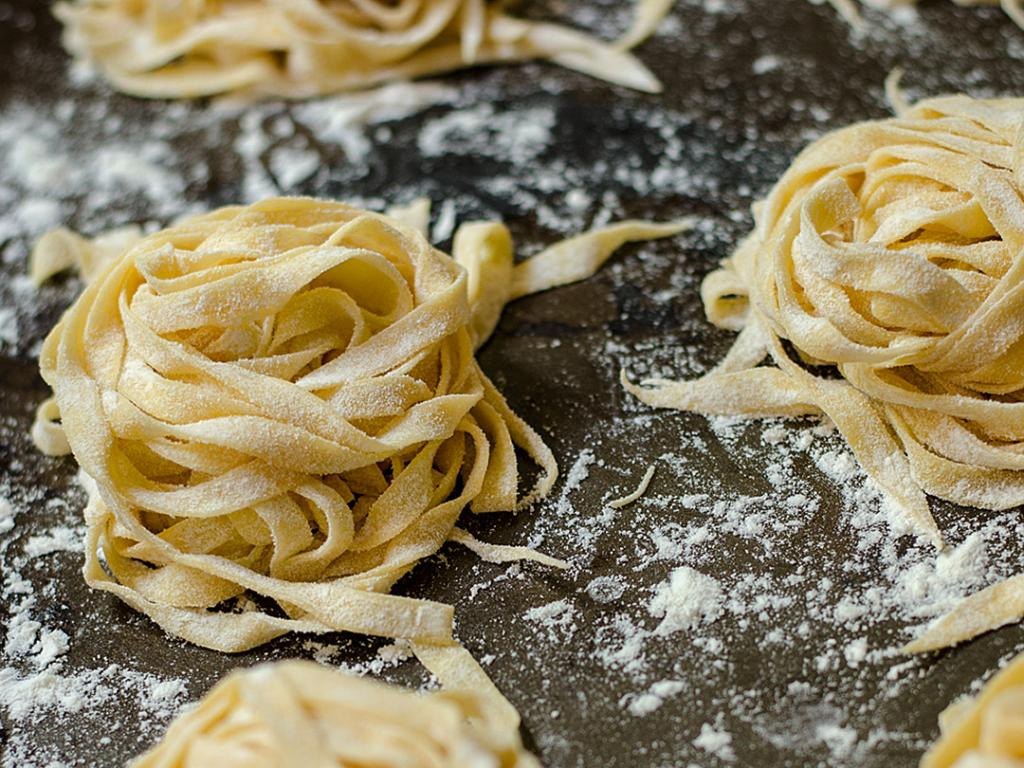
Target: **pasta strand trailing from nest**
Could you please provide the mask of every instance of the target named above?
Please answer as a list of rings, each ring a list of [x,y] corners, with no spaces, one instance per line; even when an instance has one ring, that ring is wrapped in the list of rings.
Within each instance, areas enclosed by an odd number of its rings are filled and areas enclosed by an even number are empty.
[[[955,702],[940,715],[941,739],[922,757],[920,768],[1016,768],[1024,756],[1024,656],[1018,656],[988,682],[978,696]]]
[[[406,209],[392,218],[324,200],[284,198],[214,211],[140,239],[110,260],[109,240],[89,241],[61,230],[42,238],[33,255],[32,273],[41,279],[72,262],[104,266],[46,339],[40,367],[55,396],[41,407],[33,434],[47,453],[72,452],[94,487],[87,507],[86,580],[155,620],[166,632],[226,653],[246,650],[289,632],[345,631],[410,640],[424,663],[448,683],[461,676],[488,679],[452,637],[453,606],[387,594],[397,580],[452,539],[493,560],[530,558],[555,562],[528,550],[481,544],[455,525],[465,507],[479,513],[516,509],[518,490],[517,447],[543,470],[533,497],[546,495],[558,474],[555,459],[539,435],[516,415],[477,364],[473,351],[488,338],[508,300],[585,276],[583,271],[557,269],[562,260],[596,269],[622,242],[669,236],[687,225],[626,222],[567,241],[517,266],[509,233],[501,223],[466,224],[455,237],[454,260],[430,246],[421,231],[398,220],[424,220],[422,207]],[[243,598],[249,593],[277,603],[273,613]],[[211,609],[236,599],[235,613]]]
[[[1024,575],[1018,575],[986,588],[964,599],[951,611],[936,621],[919,637],[904,648],[905,653],[923,653],[938,650],[956,645],[1003,626],[1018,622],[1024,617]]]
[[[542,58],[613,83],[648,92],[660,91],[660,83],[628,50],[651,35],[673,0],[638,0],[633,26],[619,42],[605,43],[589,35],[558,24],[521,20],[505,13],[503,2],[478,0],[248,0],[64,0],[54,10],[65,25],[64,45],[79,59],[95,63],[110,82],[121,91],[142,97],[179,98],[241,92],[295,98],[368,88],[385,82],[436,74],[478,64]]]
[[[217,684],[193,709],[175,719],[157,746],[132,763],[133,768],[271,768],[279,766],[376,766],[380,768],[539,768],[539,762],[523,748],[516,727],[489,718],[485,702],[472,692],[419,694],[394,686],[360,678],[310,662],[287,661],[234,672]]]
[[[650,381],[640,388],[623,377],[626,388],[649,405],[706,413],[759,417],[826,413],[845,437],[863,468],[901,508],[920,534],[941,546],[941,536],[929,510],[926,493],[964,505],[1004,510],[1024,504],[1024,209],[1024,151],[1020,130],[1024,99],[982,100],[953,96],[922,101],[899,117],[857,124],[823,137],[802,152],[765,201],[755,206],[755,231],[703,282],[702,295],[708,319],[720,327],[741,332],[728,356],[707,376],[692,382]],[[821,377],[807,366],[832,366],[841,378]],[[759,365],[768,357],[775,367]]]

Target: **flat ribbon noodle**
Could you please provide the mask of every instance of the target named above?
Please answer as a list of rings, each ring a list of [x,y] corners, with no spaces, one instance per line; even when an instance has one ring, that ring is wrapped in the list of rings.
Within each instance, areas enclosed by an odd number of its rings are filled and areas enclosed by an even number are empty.
[[[941,738],[922,758],[920,768],[1019,768],[1024,765],[1024,656],[1018,656],[988,682],[978,696],[956,702],[940,715]]]
[[[421,694],[304,661],[286,661],[233,672],[215,686],[195,708],[177,718],[155,747],[132,763],[133,768],[277,768],[284,765],[323,768],[370,765],[385,768],[539,768],[539,762],[524,749],[515,726],[488,716],[486,702],[468,690]]]
[[[708,320],[723,328],[742,331],[726,360],[700,380],[688,382],[651,381],[637,387],[624,378],[627,388],[648,405],[708,413],[756,417],[825,413],[834,421],[866,472],[904,512],[921,536],[942,545],[925,493],[965,505],[1001,510],[1024,504],[1024,215],[1020,128],[1024,99],[981,100],[954,96],[924,100],[897,118],[857,124],[826,136],[804,149],[765,200],[754,207],[755,230],[701,287]],[[842,378],[820,378],[801,363],[832,366]]]
[[[115,88],[134,95],[158,98],[186,98],[238,92],[292,98],[369,88],[386,82],[436,74],[478,64],[543,58],[616,84],[648,92],[660,91],[660,82],[628,50],[650,36],[671,6],[671,0],[638,0],[634,24],[621,40],[611,44],[559,24],[522,20],[505,14],[504,3],[486,0],[185,0],[64,0],[54,10],[65,26],[64,44],[77,58],[95,63]]]

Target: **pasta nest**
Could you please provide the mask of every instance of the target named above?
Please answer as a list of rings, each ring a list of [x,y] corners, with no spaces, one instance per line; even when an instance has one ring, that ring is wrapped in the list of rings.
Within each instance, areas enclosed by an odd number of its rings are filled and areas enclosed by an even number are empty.
[[[964,698],[948,707],[940,716],[941,738],[928,752],[921,761],[921,768],[1017,768],[1024,763],[1024,657],[1017,657],[987,683],[978,696]]]
[[[555,461],[538,436],[511,411],[475,361],[466,272],[409,226],[337,203],[276,199],[246,208],[226,208],[147,237],[130,248],[93,282],[52,332],[41,355],[42,375],[52,387],[70,448],[97,488],[89,508],[88,576],[176,633],[204,645],[239,651],[291,628],[312,630],[319,624],[373,634],[444,641],[450,631],[450,607],[378,595],[451,536],[458,516],[467,504],[479,513],[516,507],[518,444],[542,466],[541,493],[555,480]],[[199,612],[248,591],[275,599],[294,622],[256,610],[237,615]],[[108,582],[95,556],[101,548],[114,583]]]
[[[562,25],[516,19],[503,11],[504,3],[483,0],[161,0],[68,0],[57,5],[55,11],[65,26],[64,45],[78,57],[96,64],[118,90],[145,97],[191,97],[243,91],[293,98],[364,88],[386,82],[434,74],[482,63],[543,58],[612,82],[646,91],[660,90],[658,81],[628,50],[650,35],[671,5],[671,0],[640,0],[632,29],[616,43],[610,44]]]
[[[969,506],[1006,510],[1024,503],[1024,216],[1024,192],[1020,122],[1022,99],[982,100],[953,96],[923,101],[894,118],[857,124],[822,137],[802,152],[763,202],[754,207],[755,230],[703,285],[702,295],[708,318],[719,327],[742,331],[727,358],[704,379],[694,382],[654,381],[651,389],[630,388],[649,404],[713,413],[758,416],[828,415],[846,438],[864,469],[896,501],[922,535],[942,542],[924,493]],[[778,367],[758,367],[767,354]],[[839,379],[813,366],[832,366]]]
[[[524,750],[515,727],[501,727],[481,717],[483,712],[473,695],[420,694],[367,679],[363,679],[310,662],[290,661],[233,672],[204,697],[197,707],[174,721],[159,745],[133,763],[134,768],[206,768],[213,765],[229,768],[276,768],[280,766],[378,766],[382,768],[538,768],[539,762]]]
[[[563,565],[530,549],[482,544],[455,524],[466,506],[478,513],[512,509],[548,492],[557,477],[556,462],[541,438],[512,411],[475,360],[475,347],[489,337],[509,299],[587,277],[623,242],[671,235],[688,225],[624,222],[561,242],[515,266],[509,231],[499,223],[466,223],[455,233],[454,259],[432,247],[423,236],[428,210],[412,208],[386,216],[327,201],[284,197],[195,217],[144,238],[122,230],[88,241],[63,229],[43,237],[32,256],[37,280],[74,263],[95,276],[43,344],[39,366],[55,397],[41,406],[33,436],[47,454],[73,452],[92,490],[87,510],[86,579],[151,617],[170,633],[207,647],[239,652],[290,631],[344,631],[409,639],[435,673],[463,652],[452,639],[453,608],[446,604],[384,594],[418,562],[454,539],[493,561],[527,558]],[[518,447],[541,468],[534,492],[518,500]],[[432,656],[427,647],[460,649]]]

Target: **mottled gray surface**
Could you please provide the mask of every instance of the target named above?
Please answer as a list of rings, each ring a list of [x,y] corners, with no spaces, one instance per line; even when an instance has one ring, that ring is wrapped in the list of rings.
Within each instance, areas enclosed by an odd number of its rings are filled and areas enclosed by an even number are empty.
[[[694,213],[706,217],[701,233],[621,253],[614,268],[585,283],[522,301],[510,307],[480,359],[519,413],[546,436],[564,470],[589,446],[604,462],[571,498],[576,511],[601,510],[601,501],[630,488],[649,462],[697,435],[704,449],[687,452],[681,478],[661,469],[652,494],[771,492],[762,475],[771,454],[755,425],[724,442],[699,416],[648,413],[625,397],[614,379],[622,359],[608,349],[645,347],[629,364],[651,357],[667,370],[690,374],[715,361],[727,348],[731,335],[707,328],[696,291],[697,281],[750,225],[746,212],[811,136],[858,119],[886,115],[880,84],[892,65],[903,64],[913,94],[972,88],[981,94],[1024,91],[1024,63],[1009,56],[1024,45],[1024,34],[994,10],[972,11],[942,2],[928,3],[907,34],[891,24],[859,43],[829,9],[799,0],[742,0],[712,14],[698,2],[680,3],[678,37],[660,37],[640,51],[667,86],[659,98],[626,92],[544,65],[462,73],[447,81],[470,89],[462,107],[477,97],[495,100],[498,114],[555,107],[555,143],[528,167],[456,152],[422,159],[415,141],[423,124],[451,107],[441,106],[391,125],[390,137],[374,136],[369,162],[350,164],[336,146],[321,148],[327,171],[292,191],[335,197],[407,199],[412,191],[441,200],[455,195],[460,216],[502,214],[521,241],[534,247],[559,235],[538,224],[532,200],[565,193],[538,183],[531,170],[563,163],[573,183],[597,197],[609,189],[612,214],[662,218]],[[937,712],[1022,642],[1020,629],[1011,627],[907,669],[899,696],[882,695],[893,683],[884,676],[900,659],[821,673],[809,661],[828,639],[828,622],[814,621],[809,638],[793,634],[809,607],[800,601],[771,619],[789,638],[782,646],[763,647],[763,627],[725,616],[716,630],[728,643],[719,666],[706,663],[681,634],[651,650],[646,680],[682,679],[687,689],[644,718],[627,715],[620,700],[641,686],[597,660],[607,608],[581,591],[593,577],[620,574],[631,579],[622,600],[640,605],[675,563],[645,561],[642,542],[660,523],[699,514],[670,502],[653,511],[621,513],[617,523],[579,553],[572,530],[560,531],[555,503],[520,516],[496,515],[469,523],[479,537],[519,544],[540,526],[546,552],[576,559],[567,575],[531,566],[467,600],[472,584],[506,572],[452,546],[401,583],[400,592],[456,603],[459,635],[475,655],[495,654],[488,672],[523,713],[526,736],[551,767],[719,765],[691,741],[720,712],[741,766],[911,766],[934,733]],[[235,665],[308,654],[302,637],[285,639],[233,658],[185,645],[107,595],[89,592],[79,576],[80,556],[60,552],[25,564],[21,573],[46,594],[45,623],[72,636],[66,669],[120,664],[156,674],[187,677],[194,698]],[[38,303],[18,308],[22,339],[0,359],[0,461],[4,492],[21,510],[3,557],[12,560],[29,537],[77,514],[73,461],[37,456],[26,435],[33,408],[47,394],[29,352],[73,294],[74,284],[66,280],[41,292]],[[56,26],[39,0],[0,0],[0,107],[23,102],[45,110],[60,96],[79,104],[99,99],[125,120],[117,135],[143,135],[167,105],[135,101],[94,86],[70,87]],[[699,564],[708,573],[766,570],[781,574],[797,565],[842,583],[847,592],[878,582],[881,568],[853,550],[856,542],[829,480],[803,459],[793,469],[823,510],[770,553],[738,537]],[[57,753],[68,763],[117,765],[157,738],[162,724],[138,720],[132,695],[93,714],[32,724],[40,756]],[[209,174],[186,184],[189,201],[212,206],[240,198],[240,169],[224,150],[232,128],[207,129],[194,106],[183,113],[198,126],[171,142],[186,164],[208,164]],[[823,742],[798,738],[836,706],[863,743],[875,727],[900,735],[836,758]],[[692,182],[637,191],[632,177],[615,175],[624,166],[640,173],[660,165],[666,136],[655,129],[657,112],[684,152],[677,163],[691,170]],[[523,611],[560,598],[572,598],[579,625],[562,643],[543,640]],[[91,231],[115,223],[163,216],[131,193],[84,218],[71,210],[71,223]],[[937,510],[955,544],[990,515],[941,507]],[[907,638],[906,621],[895,617],[865,630],[871,647],[893,647]],[[372,658],[379,642],[338,636],[334,661],[353,663]],[[9,241],[1,281],[24,269],[24,243]],[[65,147],[97,142],[73,122],[61,137]],[[418,684],[422,672],[412,662],[387,673],[391,679]],[[754,59],[778,55],[785,63],[759,77],[750,76]],[[794,702],[787,685],[806,680],[815,694]],[[44,507],[50,496],[71,500],[70,509]],[[779,731],[797,736],[788,746],[767,737]],[[667,285],[679,289],[655,299]]]

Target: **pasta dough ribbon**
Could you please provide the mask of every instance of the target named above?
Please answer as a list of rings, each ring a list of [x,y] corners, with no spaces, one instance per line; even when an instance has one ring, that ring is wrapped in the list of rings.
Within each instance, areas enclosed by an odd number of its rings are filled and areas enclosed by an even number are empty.
[[[939,619],[918,638],[904,648],[906,653],[922,653],[937,650],[959,644],[992,630],[1021,620],[1024,616],[1024,575],[1018,575],[981,590],[962,601],[949,613]]]
[[[1024,205],[1019,164],[1022,99],[980,100],[954,96],[922,101],[896,118],[858,124],[825,136],[804,150],[765,200],[754,207],[755,230],[703,285],[702,295],[708,320],[723,328],[742,331],[727,359],[703,378],[692,382],[652,381],[638,388],[624,378],[626,388],[647,404],[710,413],[749,416],[791,416],[817,412],[829,415],[847,440],[863,468],[899,506],[920,534],[941,546],[941,536],[928,508],[926,493],[961,504],[1004,510],[1024,503],[1024,263]],[[842,378],[823,378],[807,366],[832,366]],[[767,357],[775,367],[759,367]]]

